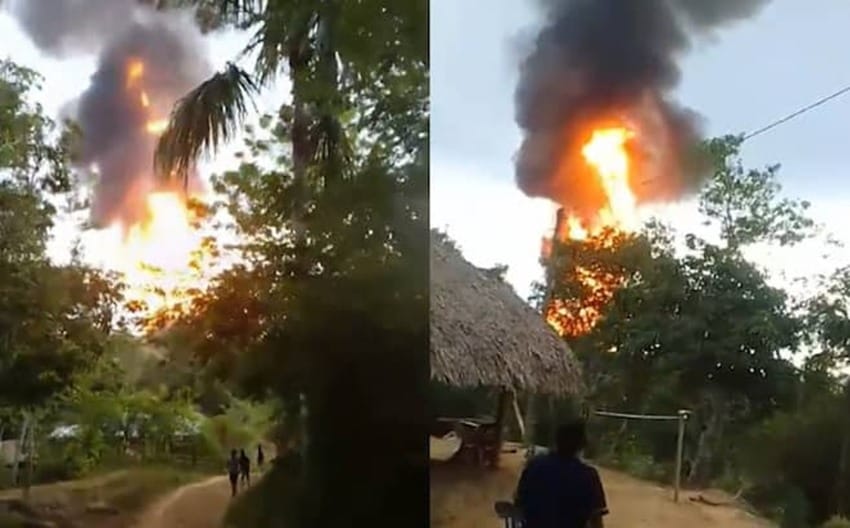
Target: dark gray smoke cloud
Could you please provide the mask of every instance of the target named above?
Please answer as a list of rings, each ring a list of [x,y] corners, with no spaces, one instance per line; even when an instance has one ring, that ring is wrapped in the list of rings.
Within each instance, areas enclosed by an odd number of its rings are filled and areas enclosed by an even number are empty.
[[[78,166],[96,176],[92,198],[91,219],[97,227],[120,221],[125,227],[144,219],[146,212],[145,198],[149,193],[164,189],[166,184],[154,176],[153,156],[157,137],[145,128],[149,121],[167,118],[174,103],[210,74],[211,69],[204,57],[200,33],[188,13],[159,12],[137,4],[136,0],[23,0],[12,6],[13,12],[36,44],[45,52],[57,56],[98,51],[98,66],[88,88],[74,103],[74,117],[82,129],[82,142]],[[133,62],[144,63],[143,73],[132,82],[128,79]],[[67,20],[56,20],[56,5]],[[193,175],[191,185],[198,185],[197,175]],[[150,105],[143,106],[143,91]]]
[[[755,15],[769,0],[538,0],[546,17],[531,52],[522,64],[516,95],[516,119],[525,136],[515,165],[517,184],[527,195],[552,198],[576,214],[593,214],[604,202],[602,191],[587,174],[579,149],[588,138],[589,128],[610,123],[627,123],[638,132],[630,147],[638,180],[632,182],[633,190],[642,203],[676,198],[697,187],[703,172],[693,165],[692,148],[700,136],[698,115],[672,101],[671,92],[680,80],[678,60],[687,52],[694,37],[707,36],[725,24]]]
[[[122,31],[131,23],[136,0],[12,0],[10,7],[13,14],[36,45],[42,50],[55,56],[64,57],[83,52],[97,51],[102,44]]]

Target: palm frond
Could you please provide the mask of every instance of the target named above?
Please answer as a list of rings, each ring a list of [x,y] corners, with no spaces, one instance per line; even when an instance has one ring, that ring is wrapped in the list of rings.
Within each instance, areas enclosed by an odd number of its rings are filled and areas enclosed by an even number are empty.
[[[266,84],[273,80],[278,72],[285,57],[287,40],[286,35],[280,31],[276,31],[272,25],[265,21],[258,28],[245,51],[247,52],[257,50],[257,56],[254,71],[259,83]]]
[[[219,145],[232,137],[246,117],[249,103],[253,104],[252,96],[257,92],[257,86],[249,74],[230,62],[223,71],[219,72],[196,88],[180,100],[173,109],[168,127],[160,138],[156,149],[154,163],[158,173],[167,177],[176,176],[185,179],[201,153],[211,153],[216,151]]]
[[[259,24],[249,43],[244,50],[245,54],[256,51],[255,77],[263,85],[274,79],[286,60],[290,68],[298,69],[296,63],[305,64],[309,59],[309,50],[307,43],[310,33],[316,22],[316,14],[313,2],[281,2],[268,4],[262,14],[257,20]]]
[[[229,20],[244,28],[256,22],[261,13],[266,9],[267,0],[204,0],[208,4],[214,4],[222,18]]]
[[[135,0],[140,4],[149,6],[156,10],[168,10],[190,8],[195,9],[197,21],[204,32],[215,30],[226,25],[233,25],[239,28],[247,28],[256,21],[268,0]]]

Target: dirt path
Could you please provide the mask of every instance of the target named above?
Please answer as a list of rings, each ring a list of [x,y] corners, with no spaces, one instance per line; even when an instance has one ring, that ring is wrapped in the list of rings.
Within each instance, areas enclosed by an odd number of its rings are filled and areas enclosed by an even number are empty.
[[[155,503],[141,516],[141,520],[134,528],[218,528],[230,501],[230,488],[226,476],[217,476],[202,481],[186,485],[181,487]]]
[[[738,508],[727,506],[711,506],[688,500],[696,493],[684,493],[679,503],[673,503],[670,489],[617,472],[601,469],[600,473],[605,487],[611,514],[605,518],[605,528],[769,528],[773,525]],[[511,500],[522,464],[522,456],[506,455],[499,470],[484,473],[450,467],[433,467],[431,473],[431,526],[437,528],[501,528],[502,524],[492,511],[495,500]]]
[[[602,469],[600,475],[605,486],[611,513],[606,520],[606,527],[617,528],[633,527],[638,528],[672,528],[677,527],[700,528],[718,527],[727,528],[768,528],[774,525],[741,509],[730,506],[715,506],[694,502],[689,499],[697,493],[683,493],[679,503],[672,502],[672,491],[668,488],[634,478],[624,474]]]

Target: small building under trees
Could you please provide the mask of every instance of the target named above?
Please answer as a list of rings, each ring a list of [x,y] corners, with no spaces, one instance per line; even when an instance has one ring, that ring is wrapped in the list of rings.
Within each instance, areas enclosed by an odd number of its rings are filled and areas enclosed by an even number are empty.
[[[496,463],[501,445],[505,419],[512,404],[521,432],[525,430],[516,397],[517,393],[546,394],[556,396],[573,396],[581,393],[583,388],[580,365],[564,341],[546,324],[541,315],[519,297],[508,283],[501,278],[498,270],[480,269],[465,260],[460,252],[444,234],[432,230],[430,266],[430,341],[431,379],[454,387],[471,388],[488,387],[498,389],[499,395],[495,415],[489,423],[453,420],[451,426],[444,420],[442,433],[461,424],[473,429],[460,435],[465,444],[482,444],[487,447],[473,449],[484,462]]]

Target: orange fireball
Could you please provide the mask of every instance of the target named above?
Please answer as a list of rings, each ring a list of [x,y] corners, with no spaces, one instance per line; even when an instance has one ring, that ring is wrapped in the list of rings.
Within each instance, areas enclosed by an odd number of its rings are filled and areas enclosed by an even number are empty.
[[[593,218],[588,220],[569,213],[563,218],[564,226],[556,226],[556,235],[562,239],[582,241],[599,246],[608,243],[604,234],[607,229],[615,232],[632,231],[638,226],[637,200],[631,186],[631,163],[626,144],[635,134],[625,126],[594,129],[581,149],[581,154],[605,195],[605,205],[598,210]],[[583,287],[585,294],[581,299],[552,299],[546,309],[547,322],[561,335],[575,337],[589,333],[601,317],[602,310],[610,301],[620,282],[619,278],[603,271],[578,266],[574,271],[575,277]]]
[[[141,194],[140,202],[144,208],[140,220],[130,226],[115,222],[99,237],[95,250],[104,266],[119,273],[128,287],[124,296],[130,304],[142,308],[147,315],[186,309],[194,292],[203,285],[205,272],[202,265],[211,255],[206,239],[197,226],[197,213],[190,207],[189,198],[181,189],[173,190],[161,185],[148,188],[140,186],[134,191]],[[155,103],[145,88],[145,63],[134,58],[127,64],[125,86],[130,100],[138,100],[139,108],[146,111],[145,131],[153,137],[160,135],[166,128],[169,120],[154,114]],[[143,178],[139,181],[154,181]],[[161,109],[163,101],[158,101]]]

